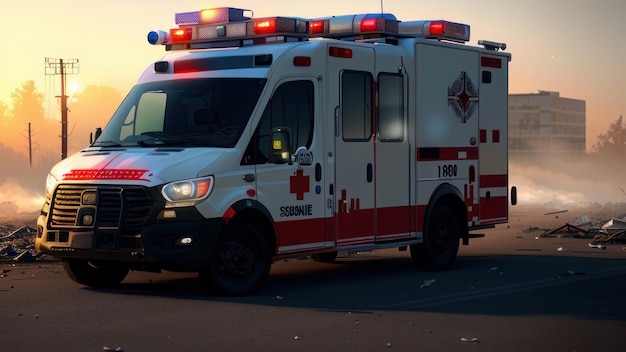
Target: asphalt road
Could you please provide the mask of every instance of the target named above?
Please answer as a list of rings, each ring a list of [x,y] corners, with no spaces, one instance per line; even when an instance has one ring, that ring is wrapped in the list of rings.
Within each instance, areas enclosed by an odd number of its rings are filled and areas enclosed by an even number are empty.
[[[79,285],[67,278],[59,262],[39,262],[28,264],[0,264],[0,351],[91,351],[116,350],[129,352],[148,351],[621,351],[626,350],[626,252],[624,245],[608,245],[606,249],[589,248],[589,239],[552,237],[542,238],[531,232],[495,231],[484,238],[472,240],[469,246],[462,246],[458,260],[450,272],[422,272],[412,263],[408,252],[386,250],[342,256],[332,264],[317,263],[306,257],[273,264],[269,283],[253,297],[227,298],[206,294],[195,274],[132,272],[117,289],[94,289]]]

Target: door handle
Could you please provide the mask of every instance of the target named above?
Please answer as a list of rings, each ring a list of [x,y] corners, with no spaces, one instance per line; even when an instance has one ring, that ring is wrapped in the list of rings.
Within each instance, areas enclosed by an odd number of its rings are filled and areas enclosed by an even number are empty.
[[[373,165],[370,163],[368,163],[367,166],[367,182],[370,183],[372,182],[373,178]]]

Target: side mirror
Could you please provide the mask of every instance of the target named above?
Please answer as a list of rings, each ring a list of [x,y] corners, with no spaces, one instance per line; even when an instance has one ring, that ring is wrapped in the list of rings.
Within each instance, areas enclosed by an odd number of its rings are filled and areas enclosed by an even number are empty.
[[[102,132],[102,130],[99,126],[98,128],[96,128],[95,132],[90,134],[90,144],[92,144],[98,139]]]
[[[289,127],[276,127],[271,130],[270,135],[270,154],[267,162],[274,163],[292,163],[291,158],[291,131]]]

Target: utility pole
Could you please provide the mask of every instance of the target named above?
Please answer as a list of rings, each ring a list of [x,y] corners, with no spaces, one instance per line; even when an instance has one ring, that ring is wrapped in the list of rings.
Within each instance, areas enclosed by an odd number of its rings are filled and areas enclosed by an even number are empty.
[[[45,58],[45,75],[61,75],[61,95],[56,97],[61,99],[61,112],[62,116],[61,123],[62,154],[61,159],[65,159],[67,156],[67,139],[68,135],[67,128],[68,124],[67,113],[68,115],[67,98],[68,98],[65,94],[66,83],[65,76],[68,74],[77,74],[79,70],[79,59],[59,59]]]
[[[29,121],[28,126],[28,133],[29,151],[29,164],[32,169],[32,148],[31,129],[31,124]]]

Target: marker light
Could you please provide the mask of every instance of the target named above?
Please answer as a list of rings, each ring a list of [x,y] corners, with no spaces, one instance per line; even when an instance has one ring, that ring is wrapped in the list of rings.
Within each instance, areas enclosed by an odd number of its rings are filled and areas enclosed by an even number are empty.
[[[330,47],[329,50],[329,56],[333,57],[346,58],[352,58],[352,50],[347,48],[334,47]]]
[[[158,45],[163,44],[167,41],[168,37],[168,33],[164,31],[160,30],[155,30],[148,33],[147,38],[148,42],[153,45]]]

